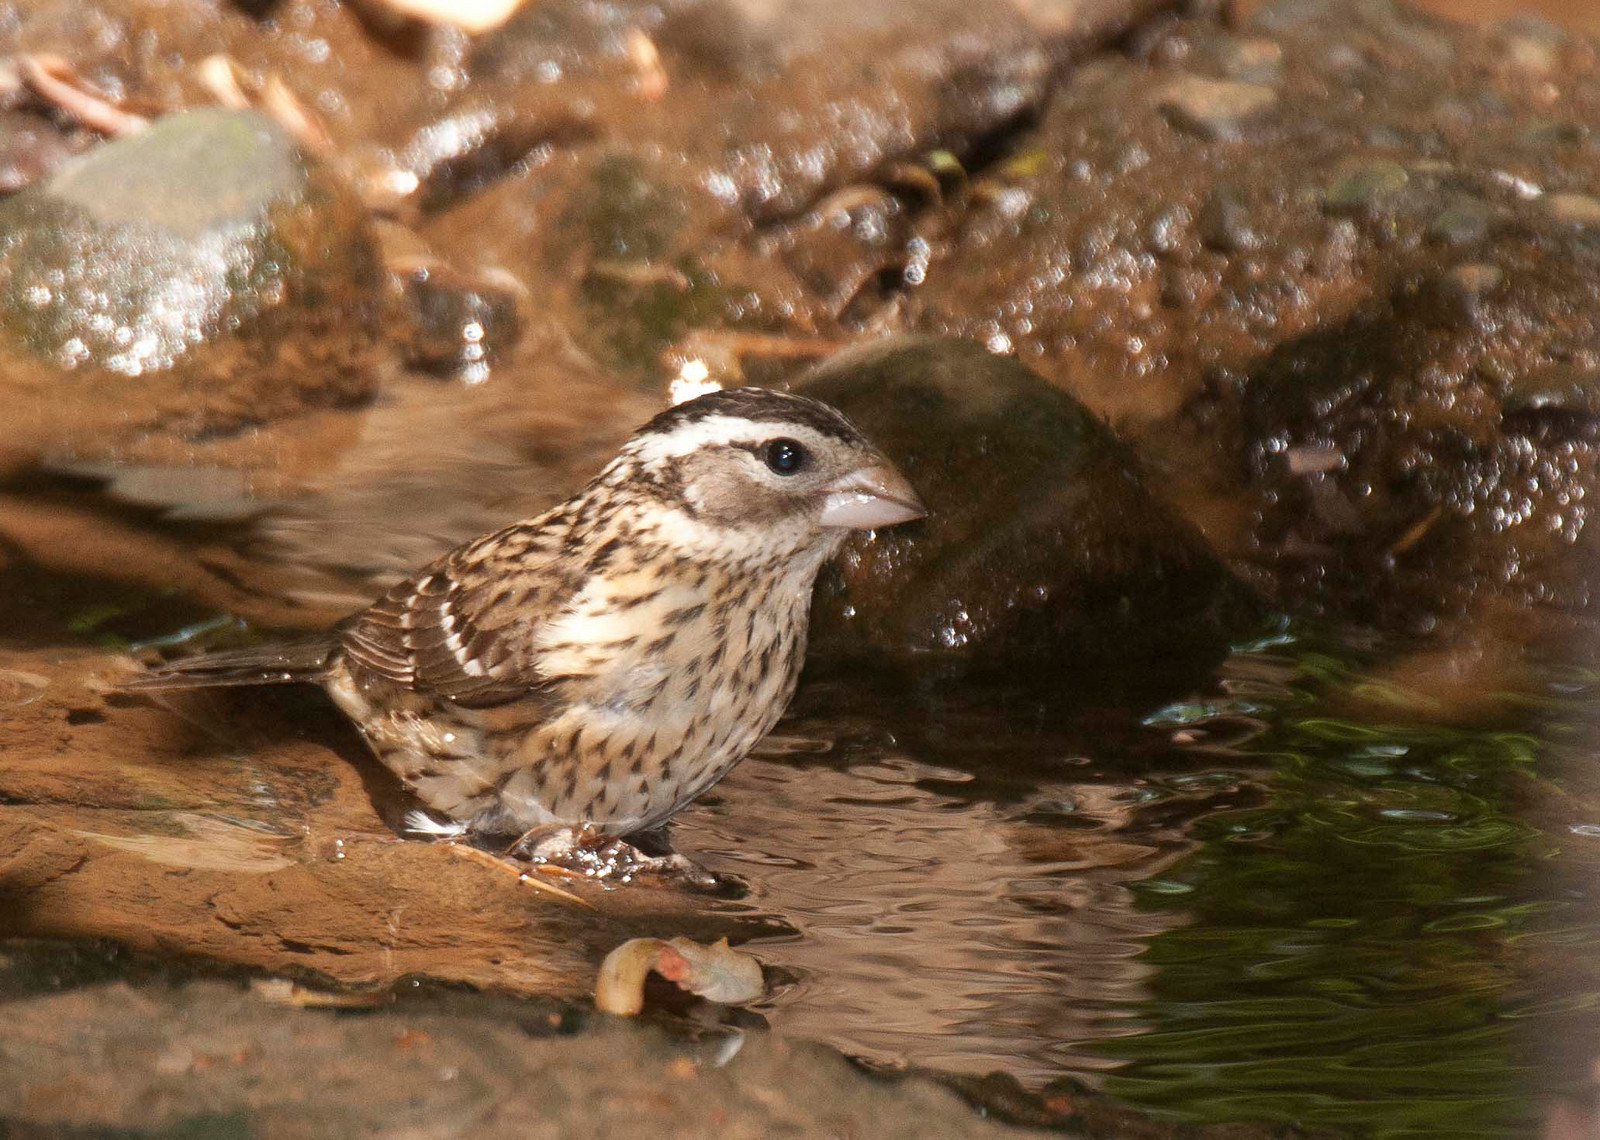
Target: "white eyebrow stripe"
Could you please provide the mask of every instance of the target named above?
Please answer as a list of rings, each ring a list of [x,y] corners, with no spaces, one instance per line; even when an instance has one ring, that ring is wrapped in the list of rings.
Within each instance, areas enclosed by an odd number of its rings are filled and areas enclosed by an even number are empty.
[[[814,448],[820,445],[822,437],[812,428],[803,424],[780,421],[758,421],[736,416],[713,415],[697,421],[679,426],[666,433],[643,435],[632,442],[623,450],[644,465],[685,455],[708,445],[760,443],[775,438],[796,438]]]

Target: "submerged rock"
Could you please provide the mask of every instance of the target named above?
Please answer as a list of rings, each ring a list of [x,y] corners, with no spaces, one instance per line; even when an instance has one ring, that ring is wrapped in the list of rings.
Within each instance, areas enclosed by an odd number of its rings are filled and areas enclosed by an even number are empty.
[[[934,654],[989,664],[1146,662],[1225,641],[1231,623],[1244,613],[1243,594],[1194,532],[1149,494],[1129,453],[1085,407],[1016,363],[968,342],[935,338],[907,338],[866,345],[840,354],[802,378],[797,389],[841,407],[906,472],[931,511],[924,521],[855,539],[819,585],[813,620],[814,639],[824,653]]]
[[[345,403],[368,395],[374,387],[381,271],[362,206],[330,173],[298,150],[281,128],[255,113],[206,110],[166,117],[144,133],[100,147],[0,205],[0,385],[9,406],[23,410],[0,434],[0,446],[32,446],[47,450],[97,450],[156,427],[183,435],[225,432],[316,406]]]

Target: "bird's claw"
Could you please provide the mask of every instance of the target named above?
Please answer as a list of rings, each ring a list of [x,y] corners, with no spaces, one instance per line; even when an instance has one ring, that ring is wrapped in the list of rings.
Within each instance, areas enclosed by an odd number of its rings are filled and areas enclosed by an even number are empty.
[[[562,827],[554,830],[542,829],[524,835],[506,851],[506,858],[523,858],[539,866],[592,878],[628,882],[643,877],[657,877],[704,890],[713,890],[719,885],[717,877],[680,854],[649,855],[627,841],[587,828]]]

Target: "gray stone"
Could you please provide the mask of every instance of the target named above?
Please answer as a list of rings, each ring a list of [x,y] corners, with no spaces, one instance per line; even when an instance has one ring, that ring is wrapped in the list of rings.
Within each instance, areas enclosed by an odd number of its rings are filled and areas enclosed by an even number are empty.
[[[108,422],[129,429],[162,427],[183,434],[231,430],[317,405],[347,402],[368,394],[374,386],[380,271],[362,206],[329,172],[302,154],[279,127],[255,113],[206,110],[166,117],[139,135],[101,145],[0,206],[0,388],[39,411],[36,421],[9,424],[14,437],[79,449],[101,445]]]
[[[1409,182],[1409,174],[1403,166],[1391,161],[1381,160],[1352,165],[1344,169],[1326,189],[1324,201],[1327,209],[1335,213],[1357,213],[1369,210],[1381,200],[1404,189]]]
[[[1488,236],[1493,216],[1490,207],[1481,201],[1468,199],[1456,202],[1439,213],[1429,225],[1426,232],[1429,239],[1456,246],[1479,243]]]
[[[1270,109],[1277,101],[1277,92],[1261,84],[1210,79],[1186,74],[1163,85],[1158,97],[1159,106],[1175,125],[1202,137],[1218,140],[1237,140],[1241,138],[1248,123]]]

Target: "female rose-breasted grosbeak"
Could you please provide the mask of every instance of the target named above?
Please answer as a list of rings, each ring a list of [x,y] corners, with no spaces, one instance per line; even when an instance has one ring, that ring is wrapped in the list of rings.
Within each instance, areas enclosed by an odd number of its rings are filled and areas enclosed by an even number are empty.
[[[635,432],[605,469],[572,498],[541,515],[463,545],[409,578],[320,641],[202,655],[165,664],[129,687],[151,689],[307,681],[321,684],[359,728],[380,760],[455,831],[510,836],[571,827],[620,836],[658,826],[721,778],[772,728],[792,696],[802,664],[814,578],[850,529],[885,527],[926,514],[909,483],[839,411],[811,399],[760,388],[716,391],[665,411]]]

